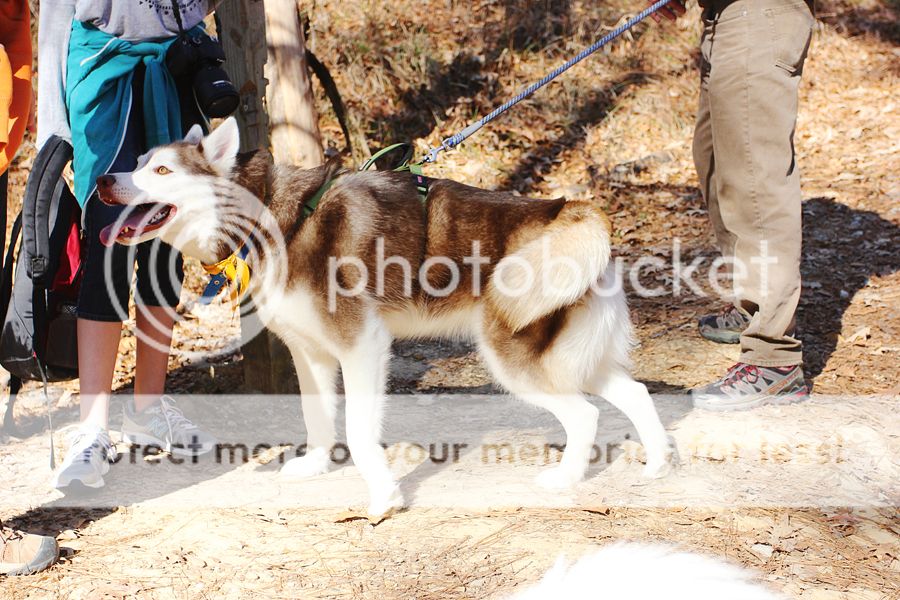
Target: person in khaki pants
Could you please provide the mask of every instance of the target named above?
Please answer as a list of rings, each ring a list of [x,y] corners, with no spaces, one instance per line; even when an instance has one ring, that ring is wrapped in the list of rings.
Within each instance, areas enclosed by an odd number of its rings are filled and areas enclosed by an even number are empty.
[[[700,334],[716,342],[741,344],[740,360],[719,380],[692,392],[695,406],[718,411],[743,410],[766,404],[796,402],[809,397],[802,369],[801,342],[793,336],[800,292],[801,222],[801,190],[793,143],[798,106],[798,87],[814,24],[813,12],[804,0],[702,0],[703,18],[700,100],[692,150],[700,184],[722,256],[733,263],[734,302],[719,313],[699,319]],[[675,0],[660,12],[671,20],[684,13],[682,0]]]

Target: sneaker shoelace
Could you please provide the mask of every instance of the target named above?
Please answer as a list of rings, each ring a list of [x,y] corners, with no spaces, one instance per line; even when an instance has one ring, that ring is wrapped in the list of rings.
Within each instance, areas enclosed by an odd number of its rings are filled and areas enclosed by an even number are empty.
[[[730,303],[731,304],[727,304],[720,310],[719,315],[721,317],[727,317],[735,308],[734,304]]]
[[[82,462],[90,462],[94,451],[99,450],[103,459],[108,459],[111,451],[112,445],[111,441],[106,434],[98,434],[93,442],[82,449],[76,457]],[[77,430],[70,439],[70,448],[76,448],[90,433]]]
[[[163,397],[160,400],[160,411],[165,419],[171,435],[174,438],[189,431],[193,431],[198,429],[196,425],[191,422],[176,405],[175,399]]]
[[[24,534],[17,530],[3,526],[0,530],[0,540],[4,545],[12,541],[24,539]]]
[[[738,363],[733,366],[721,381],[720,388],[731,388],[738,391],[752,392],[756,392],[755,384],[759,381],[760,377],[759,369],[755,365],[751,365]]]
[[[743,313],[733,304],[728,304],[717,314],[717,319],[727,327],[736,327],[745,325],[746,320]]]

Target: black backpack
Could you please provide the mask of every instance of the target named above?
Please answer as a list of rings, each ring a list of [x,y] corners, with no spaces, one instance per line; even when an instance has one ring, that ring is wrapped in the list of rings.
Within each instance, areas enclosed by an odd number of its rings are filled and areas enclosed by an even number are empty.
[[[63,176],[63,171],[72,158],[72,146],[64,139],[54,136],[47,141],[36,156],[27,181],[23,207],[13,224],[9,245],[0,278],[0,316],[4,317],[0,338],[0,364],[10,372],[10,396],[3,422],[4,429],[14,431],[12,414],[15,397],[24,381],[32,380],[44,382],[69,380],[77,377],[77,348],[75,308],[81,273],[81,211]],[[16,256],[16,247],[20,233],[22,238]]]

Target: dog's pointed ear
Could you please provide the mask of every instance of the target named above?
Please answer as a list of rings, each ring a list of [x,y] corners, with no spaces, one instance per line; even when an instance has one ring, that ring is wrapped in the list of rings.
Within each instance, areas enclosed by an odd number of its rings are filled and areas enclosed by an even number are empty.
[[[189,144],[194,145],[198,144],[202,141],[203,137],[203,131],[202,127],[198,124],[194,124],[188,132],[183,139],[183,141]]]
[[[208,162],[219,174],[226,175],[230,173],[234,165],[240,146],[240,132],[235,117],[230,117],[200,142],[200,148]]]

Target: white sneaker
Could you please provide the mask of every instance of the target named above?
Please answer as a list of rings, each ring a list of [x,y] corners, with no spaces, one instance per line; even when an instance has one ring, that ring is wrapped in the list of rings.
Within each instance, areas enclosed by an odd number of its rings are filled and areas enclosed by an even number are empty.
[[[209,433],[201,429],[188,419],[176,405],[175,400],[168,396],[162,396],[159,402],[139,412],[136,411],[132,400],[128,400],[124,403],[122,433],[124,442],[136,446],[154,446],[171,453],[186,456],[199,456],[209,452],[216,446],[217,439]]]
[[[75,492],[83,488],[97,489],[106,485],[102,477],[109,472],[110,463],[116,460],[117,452],[106,430],[94,425],[81,425],[68,435],[68,443],[69,447],[63,462],[55,472],[52,482],[53,487],[67,493]]]

